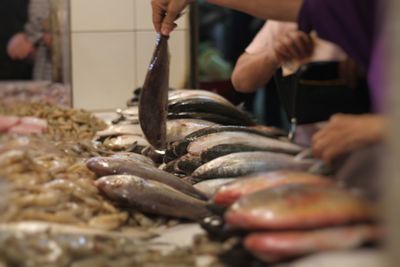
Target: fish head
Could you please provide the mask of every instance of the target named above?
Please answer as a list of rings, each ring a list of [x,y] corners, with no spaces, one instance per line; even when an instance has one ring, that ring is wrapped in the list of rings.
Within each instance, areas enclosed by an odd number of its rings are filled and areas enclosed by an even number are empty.
[[[112,164],[113,160],[112,158],[100,157],[95,157],[88,160],[87,160],[86,164],[87,168],[94,172],[99,177],[108,175],[115,174],[115,169]]]
[[[130,180],[127,176],[123,175],[113,175],[109,176],[105,176],[95,181],[95,184],[99,191],[112,201],[124,204],[124,203],[128,204],[129,200],[130,189],[129,184],[130,184]]]

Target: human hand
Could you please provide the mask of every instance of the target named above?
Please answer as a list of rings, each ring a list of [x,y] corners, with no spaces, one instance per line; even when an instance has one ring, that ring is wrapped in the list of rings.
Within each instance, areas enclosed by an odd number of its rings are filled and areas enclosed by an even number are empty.
[[[283,62],[291,60],[301,60],[311,56],[312,52],[313,54],[314,44],[312,38],[307,34],[301,31],[293,30],[281,36],[276,40],[274,48],[276,56],[279,62]]]
[[[173,30],[177,26],[174,22],[180,15],[184,8],[195,0],[151,0],[152,10],[152,14],[153,24],[156,31],[160,32],[164,35],[168,36]]]
[[[378,115],[353,115],[335,114],[331,118],[325,126],[312,137],[312,148],[315,157],[320,158],[327,163],[331,163],[337,157],[348,153],[372,143],[374,143],[383,139],[385,135],[387,122],[385,117]]]
[[[22,60],[27,58],[34,52],[34,48],[32,43],[30,42],[25,33],[16,33],[10,40],[7,46],[7,52],[11,59],[16,60]]]

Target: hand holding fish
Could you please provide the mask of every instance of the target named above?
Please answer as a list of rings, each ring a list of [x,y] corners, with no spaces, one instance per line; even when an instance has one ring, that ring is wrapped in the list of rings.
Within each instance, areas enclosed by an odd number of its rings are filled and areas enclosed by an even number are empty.
[[[312,147],[315,156],[329,163],[337,157],[351,152],[362,147],[379,141],[383,139],[385,135],[387,120],[385,117],[378,115],[350,115],[339,114],[332,116],[328,123],[318,132],[312,137]]]
[[[153,19],[153,23],[154,27],[157,32],[167,36],[171,33],[176,26],[174,22],[180,15],[184,8],[194,0],[152,0],[151,2],[153,13],[152,17]]]

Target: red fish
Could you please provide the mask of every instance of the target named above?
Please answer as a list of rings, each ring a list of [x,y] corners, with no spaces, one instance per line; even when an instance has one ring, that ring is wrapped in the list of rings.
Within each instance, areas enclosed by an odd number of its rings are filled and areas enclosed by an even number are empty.
[[[286,185],[260,191],[243,197],[233,204],[229,209],[225,215],[226,222],[230,225],[238,228],[252,230],[283,230],[312,229],[316,227],[325,227],[341,225],[348,223],[369,221],[376,219],[374,204],[355,196],[339,188],[311,185],[298,184],[296,185]]]
[[[260,173],[239,178],[235,181],[220,188],[214,196],[213,201],[217,204],[223,206],[229,206],[239,199],[240,197],[262,190],[288,184],[315,184],[333,186],[333,181],[326,177],[320,176],[305,172],[285,171],[272,172]]]

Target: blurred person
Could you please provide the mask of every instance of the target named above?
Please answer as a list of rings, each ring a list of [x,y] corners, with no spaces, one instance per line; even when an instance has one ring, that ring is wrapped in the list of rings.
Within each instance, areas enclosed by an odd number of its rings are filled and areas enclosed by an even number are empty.
[[[285,21],[297,21],[299,25],[299,30],[309,34],[314,29],[319,37],[337,44],[367,72],[373,103],[376,111],[382,111],[382,77],[383,39],[381,35],[382,20],[378,17],[381,3],[377,0],[283,0],[279,1],[271,0],[255,0],[251,1],[231,0],[209,0],[208,2],[242,11],[261,18]],[[316,156],[328,162],[359,147],[367,146],[376,141],[383,139],[386,128],[386,118],[381,115],[372,114],[359,116],[345,115],[338,115],[333,117],[328,122],[313,139],[313,150]],[[175,27],[175,21],[179,13],[194,0],[152,0],[153,16],[153,23],[156,31],[166,35],[170,34]],[[358,120],[356,125],[348,122]],[[337,142],[342,142],[341,146],[337,146]]]
[[[28,22],[25,24],[24,31],[14,35],[9,42],[7,50],[10,57],[15,60],[25,60],[29,58],[34,59],[33,76],[32,74],[34,80],[52,80],[51,47],[50,14],[50,4],[49,0],[30,0],[28,11]]]
[[[283,66],[285,74],[290,74],[294,72],[303,64],[314,61],[329,61],[331,60],[342,61],[347,58],[344,52],[338,46],[313,36],[309,35],[297,30],[297,26],[295,23],[274,21],[269,20],[259,32],[251,43],[246,49],[237,62],[232,75],[232,81],[238,91],[243,92],[251,92],[264,85],[271,79],[277,68]]]
[[[233,84],[238,91],[246,93],[254,91],[266,84],[271,79],[278,68],[282,66],[284,76],[295,73],[302,65],[310,62],[325,61],[337,61],[341,62],[339,70],[340,79],[350,88],[356,88],[358,80],[362,75],[356,63],[348,57],[339,47],[334,44],[318,38],[315,33],[309,35],[303,32],[297,30],[297,24],[289,22],[270,21],[267,22],[241,56],[236,64],[232,77]],[[307,146],[311,145],[311,137],[313,133],[319,129],[318,125],[301,125],[297,129],[294,142]],[[274,102],[279,102],[278,95],[273,95],[269,91],[276,88],[267,88],[267,98],[264,105],[273,105]],[[279,112],[275,112],[279,116]]]
[[[27,20],[27,16],[28,0],[2,0],[0,3],[0,74],[0,80],[28,80],[32,78],[32,62],[28,60],[13,60],[8,54],[7,49],[7,45],[14,34],[22,31]]]

